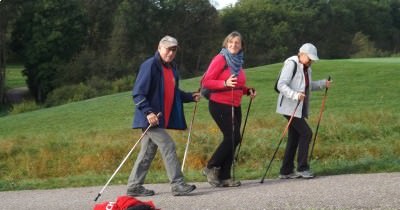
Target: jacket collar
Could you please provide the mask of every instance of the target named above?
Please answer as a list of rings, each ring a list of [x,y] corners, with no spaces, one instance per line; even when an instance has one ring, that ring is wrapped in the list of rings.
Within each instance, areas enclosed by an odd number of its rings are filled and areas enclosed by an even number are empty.
[[[169,63],[164,62],[161,58],[159,53],[158,50],[155,54],[155,58],[157,61],[157,63],[160,69],[162,69],[162,65],[167,66],[165,67],[170,67],[174,69],[176,68],[176,64],[175,61],[173,61]]]

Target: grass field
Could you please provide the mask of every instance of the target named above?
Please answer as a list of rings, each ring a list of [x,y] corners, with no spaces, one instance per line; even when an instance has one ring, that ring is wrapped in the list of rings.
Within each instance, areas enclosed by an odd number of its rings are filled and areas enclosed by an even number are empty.
[[[7,65],[6,72],[6,86],[11,89],[13,88],[22,87],[26,86],[25,81],[25,76],[22,75],[23,66],[19,65]]]
[[[139,137],[139,131],[130,129],[134,107],[129,92],[116,94],[50,108],[0,118],[0,190],[11,190],[101,185],[105,183]],[[398,88],[400,58],[376,58],[370,59],[335,60],[323,60],[313,65],[313,80],[330,77],[334,80],[329,90],[324,114],[322,119],[311,165],[317,175],[400,171],[400,109],[399,104],[400,92]],[[257,89],[257,98],[253,101],[235,175],[239,179],[257,179],[261,177],[275,149],[286,122],[284,118],[275,113],[277,95],[272,88],[282,64],[275,64],[247,69],[248,85]],[[192,133],[192,139],[186,164],[185,175],[188,181],[206,181],[199,173],[221,139],[220,132],[208,113],[207,101],[203,100],[199,103]],[[152,182],[168,182],[162,161],[158,154],[145,181]],[[313,93],[311,101],[311,112],[309,124],[315,130],[324,91]],[[125,184],[138,150],[137,149],[114,178],[112,184]],[[178,156],[183,157],[188,131],[170,131],[176,141]],[[273,179],[277,176],[284,147],[282,144],[268,177]],[[199,77],[181,81],[181,89],[186,90],[196,90],[199,83]],[[192,117],[194,104],[185,104],[186,119],[189,124]],[[243,100],[242,113],[246,113],[249,100],[246,96]]]

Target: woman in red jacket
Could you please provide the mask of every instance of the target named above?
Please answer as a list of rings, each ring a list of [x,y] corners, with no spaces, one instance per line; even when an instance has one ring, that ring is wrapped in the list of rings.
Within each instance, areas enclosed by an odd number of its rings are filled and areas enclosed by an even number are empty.
[[[235,187],[240,186],[240,182],[236,181],[231,178],[231,171],[235,150],[240,141],[241,111],[241,100],[243,95],[247,95],[254,98],[256,95],[255,89],[246,87],[246,77],[243,68],[243,40],[240,33],[234,31],[227,36],[224,40],[221,52],[213,58],[202,81],[202,87],[210,90],[211,94],[209,100],[209,110],[211,115],[221,131],[223,135],[223,139],[206,166],[203,170],[203,174],[207,177],[208,182],[213,186],[220,187]]]

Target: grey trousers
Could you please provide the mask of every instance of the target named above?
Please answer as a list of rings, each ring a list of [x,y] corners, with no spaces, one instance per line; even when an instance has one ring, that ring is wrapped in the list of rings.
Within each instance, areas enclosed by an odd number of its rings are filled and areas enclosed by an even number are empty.
[[[149,169],[152,162],[159,147],[162,157],[167,173],[171,185],[184,184],[184,178],[180,168],[182,167],[177,157],[175,143],[171,137],[166,131],[165,129],[159,128],[150,128],[145,135],[141,141],[141,149],[137,157],[136,161],[129,177],[127,186],[129,190],[130,189],[144,184],[144,181]]]

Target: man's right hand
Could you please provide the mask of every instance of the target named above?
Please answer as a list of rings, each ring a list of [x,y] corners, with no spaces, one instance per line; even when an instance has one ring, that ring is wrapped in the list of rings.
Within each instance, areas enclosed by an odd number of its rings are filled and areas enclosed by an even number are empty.
[[[192,97],[193,97],[195,102],[199,102],[201,97],[201,96],[200,92],[194,92],[193,94],[192,92]]]
[[[151,113],[147,115],[147,119],[150,125],[155,126],[153,125],[158,125],[159,123],[159,121],[157,115],[153,113]]]

